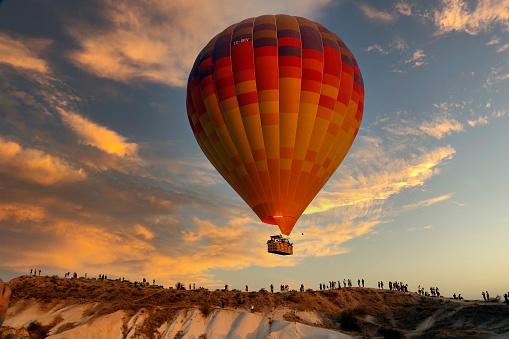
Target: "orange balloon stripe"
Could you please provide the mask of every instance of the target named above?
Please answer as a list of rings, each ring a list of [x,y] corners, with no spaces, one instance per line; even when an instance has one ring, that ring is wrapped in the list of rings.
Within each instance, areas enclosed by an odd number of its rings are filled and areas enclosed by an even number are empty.
[[[294,215],[300,203],[300,199],[294,199],[304,190],[299,185],[307,176],[304,166],[312,136],[317,114],[320,106],[320,96],[322,85],[324,70],[324,61],[323,46],[320,33],[318,29],[314,23],[304,18],[297,18],[301,35],[303,49],[302,52],[302,77],[303,77],[301,90],[300,107],[297,129],[298,138],[295,142],[295,149],[292,163],[291,176],[290,181],[292,184],[289,189],[287,200],[287,207],[289,215]]]
[[[259,109],[257,104],[258,100],[254,67],[253,29],[254,23],[254,19],[247,19],[235,28],[232,35],[232,41],[246,40],[231,47],[232,73],[234,80],[240,112],[243,119],[237,121],[237,126],[232,128],[229,132],[233,135],[237,135],[236,140],[236,144],[241,144],[245,147],[242,148],[241,155],[252,179],[260,199],[259,203],[263,208],[267,214],[273,212],[268,204],[271,195],[266,193],[264,188],[269,177],[266,162],[255,162],[253,152],[253,150],[264,151],[264,145],[261,135],[261,122]],[[267,189],[270,193],[270,185]],[[244,28],[236,29],[243,26]]]
[[[280,199],[279,210],[276,210],[276,216],[285,216],[286,214],[288,199],[288,189],[290,180],[293,152],[296,136],[296,127],[298,122],[299,104],[299,97],[301,85],[302,71],[302,54],[300,30],[296,18],[286,15],[276,15],[277,40],[279,73],[279,90],[280,94],[279,107],[280,156],[280,185],[279,189]]]
[[[274,16],[268,15],[256,18],[253,29],[254,67],[261,126],[261,136],[263,140],[264,148],[263,154],[258,150],[254,150],[260,154],[260,158],[265,156],[265,162],[268,170],[263,172],[263,176],[266,176],[270,184],[266,190],[266,196],[272,199],[268,202],[270,213],[261,219],[266,222],[275,223],[275,221],[270,221],[271,217],[276,214],[276,210],[280,210],[279,203],[280,200],[279,195],[279,84],[278,77],[273,75],[278,73],[276,19]]]
[[[220,155],[223,162],[231,173],[233,178],[231,183],[240,190],[244,192],[244,200],[250,204],[254,204],[257,198],[252,193],[256,191],[252,183],[244,166],[238,166],[242,164],[237,161],[238,155],[237,151],[230,137],[225,131],[224,122],[220,111],[214,96],[209,96],[207,101],[203,100],[203,92],[200,91],[200,86],[197,86],[191,93],[201,123],[208,139],[213,138],[216,142],[213,143],[214,150]],[[202,71],[199,73],[200,85],[204,79],[210,76],[206,70],[210,68],[212,54],[211,53],[213,44],[209,44],[202,52],[200,61]]]
[[[247,185],[246,190],[251,199],[251,206],[259,206],[255,209],[262,211],[263,216],[270,212],[263,203],[266,199],[264,195],[263,187],[250,150],[250,146],[243,125],[241,113],[236,95],[231,97],[226,97],[218,95],[220,109],[217,119],[221,119],[225,124],[224,128],[218,130],[219,137],[224,139],[223,146],[226,142],[230,148],[235,149],[236,153],[234,157],[237,168],[242,168],[244,172],[234,185],[242,186]],[[231,72],[218,72],[218,75],[224,75],[222,84],[229,86],[224,88],[217,87],[219,93],[226,93],[233,92],[237,94],[236,86],[234,77],[232,60],[230,56],[232,49],[225,51],[226,53],[223,58],[214,61],[213,66],[219,63],[218,69],[224,68],[228,68]],[[225,37],[224,42],[229,43],[235,33],[235,29],[230,33],[230,29],[219,36]],[[219,37],[215,45],[218,45]],[[214,80],[217,74],[214,74]]]

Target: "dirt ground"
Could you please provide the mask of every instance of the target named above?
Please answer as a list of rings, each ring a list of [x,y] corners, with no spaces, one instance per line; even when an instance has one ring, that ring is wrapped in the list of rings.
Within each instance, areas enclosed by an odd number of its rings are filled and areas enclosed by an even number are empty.
[[[50,309],[57,305],[62,306],[83,303],[97,303],[97,306],[87,312],[86,316],[99,317],[120,310],[132,315],[144,307],[151,315],[143,327],[148,338],[165,321],[172,318],[182,309],[199,309],[205,317],[214,309],[220,307],[249,310],[253,304],[256,312],[269,316],[279,309],[287,310],[284,319],[337,330],[358,337],[396,338],[401,337],[430,338],[485,338],[509,332],[509,306],[502,303],[484,303],[473,301],[462,301],[432,297],[422,297],[412,293],[354,287],[335,290],[279,293],[255,292],[163,289],[155,286],[135,287],[133,283],[107,280],[85,279],[65,279],[57,277],[37,277],[23,276],[6,283],[12,290],[11,306],[21,313],[24,305],[36,300],[44,308]],[[311,324],[299,318],[291,311],[304,311],[316,313],[321,321]]]

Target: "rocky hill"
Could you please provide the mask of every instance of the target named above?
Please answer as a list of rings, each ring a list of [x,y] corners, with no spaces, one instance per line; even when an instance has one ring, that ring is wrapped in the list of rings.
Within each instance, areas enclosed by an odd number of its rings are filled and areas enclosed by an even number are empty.
[[[5,324],[0,329],[0,338],[232,338],[340,338],[363,337],[394,338],[408,337],[415,338],[509,338],[509,306],[501,303],[487,303],[418,296],[417,294],[367,288],[343,288],[339,290],[278,293],[256,292],[163,289],[159,286],[136,287],[130,282],[88,279],[64,279],[56,277],[34,277],[22,276],[7,283],[13,293]]]

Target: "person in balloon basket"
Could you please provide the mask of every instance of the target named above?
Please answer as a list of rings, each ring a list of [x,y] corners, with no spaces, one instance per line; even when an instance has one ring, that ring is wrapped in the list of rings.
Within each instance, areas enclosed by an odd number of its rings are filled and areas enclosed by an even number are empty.
[[[5,286],[3,281],[0,277],[0,325],[1,327],[6,316],[7,310],[8,305],[11,294],[11,291],[9,287]]]

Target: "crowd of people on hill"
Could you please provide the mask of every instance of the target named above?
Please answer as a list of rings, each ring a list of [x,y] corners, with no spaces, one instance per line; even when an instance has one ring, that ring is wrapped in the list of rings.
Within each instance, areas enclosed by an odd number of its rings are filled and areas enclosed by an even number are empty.
[[[430,293],[426,292],[424,287],[421,287],[419,284],[417,293],[422,296],[425,296],[440,297],[441,295],[438,287],[430,287]]]

